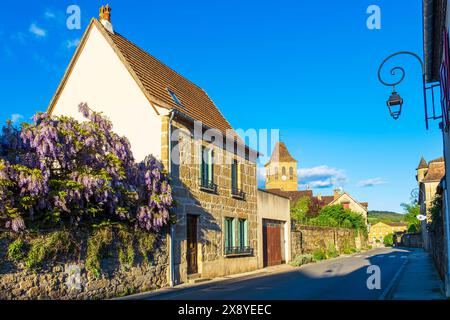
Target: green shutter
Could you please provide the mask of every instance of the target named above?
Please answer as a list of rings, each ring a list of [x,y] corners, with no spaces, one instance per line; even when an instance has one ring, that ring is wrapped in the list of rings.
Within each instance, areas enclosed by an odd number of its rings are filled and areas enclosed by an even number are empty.
[[[207,161],[208,167],[208,180],[209,182],[213,182],[213,149],[209,149],[208,152],[208,163]]]
[[[236,244],[236,219],[233,219],[232,222],[232,246],[234,247],[238,246]]]
[[[248,237],[248,221],[246,220],[244,220],[244,246],[249,246]]]
[[[224,225],[224,240],[225,248],[229,247],[229,236],[228,238],[229,230],[229,223],[228,218],[225,218]]]

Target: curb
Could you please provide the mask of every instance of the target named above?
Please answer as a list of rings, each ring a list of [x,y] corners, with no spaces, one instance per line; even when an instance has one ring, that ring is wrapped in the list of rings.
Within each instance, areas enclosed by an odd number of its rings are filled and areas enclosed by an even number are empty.
[[[400,276],[403,271],[409,260],[408,258],[399,268],[386,289],[380,296],[377,300],[392,300],[392,296],[394,292],[398,285]]]

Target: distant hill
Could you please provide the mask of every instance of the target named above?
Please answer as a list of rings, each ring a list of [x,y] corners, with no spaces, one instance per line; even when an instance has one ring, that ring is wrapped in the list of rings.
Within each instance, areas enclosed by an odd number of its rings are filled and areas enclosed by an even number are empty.
[[[404,214],[396,213],[397,212],[383,211],[369,211],[368,214],[368,219],[370,224],[373,224],[382,221],[399,222],[404,221]]]

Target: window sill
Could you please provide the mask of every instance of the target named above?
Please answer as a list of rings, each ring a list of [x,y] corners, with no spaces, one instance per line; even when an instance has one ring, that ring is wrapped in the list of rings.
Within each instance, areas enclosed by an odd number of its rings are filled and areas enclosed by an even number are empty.
[[[225,254],[224,257],[227,258],[245,257],[247,257],[253,256],[253,253],[238,253],[234,254]]]

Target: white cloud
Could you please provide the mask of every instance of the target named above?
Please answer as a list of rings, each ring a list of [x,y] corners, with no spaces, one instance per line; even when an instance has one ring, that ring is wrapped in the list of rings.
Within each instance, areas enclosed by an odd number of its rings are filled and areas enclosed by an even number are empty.
[[[258,186],[260,187],[264,187],[265,185],[266,175],[266,171],[264,167],[258,167],[257,170],[257,178]]]
[[[16,123],[21,119],[23,118],[23,115],[19,114],[13,114],[12,113],[11,118],[12,123]]]
[[[378,185],[385,184],[386,182],[383,178],[379,177],[375,177],[377,178],[372,178],[359,181],[357,185],[359,187],[372,187]]]
[[[80,41],[79,39],[75,39],[73,40],[66,40],[65,43],[66,48],[69,49],[76,47],[79,45]]]
[[[342,187],[348,180],[348,179],[344,171],[345,170],[333,168],[324,165],[311,168],[303,168],[298,170],[299,188],[319,188]]]
[[[29,32],[33,34],[37,37],[38,37],[42,38],[47,36],[47,31],[44,29],[39,27],[34,23],[33,23],[30,25]]]
[[[56,18],[56,14],[52,11],[53,10],[47,9],[44,14],[44,17],[47,19],[54,19]]]

